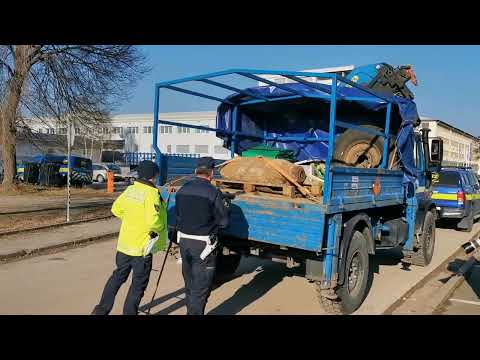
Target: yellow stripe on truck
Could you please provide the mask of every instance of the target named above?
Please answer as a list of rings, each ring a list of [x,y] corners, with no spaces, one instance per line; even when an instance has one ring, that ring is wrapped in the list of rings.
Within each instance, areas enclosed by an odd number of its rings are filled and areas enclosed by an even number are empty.
[[[432,194],[432,199],[445,200],[457,200],[457,194],[452,194],[434,193],[436,194]],[[480,199],[480,194],[466,194],[465,197],[466,200],[475,200]]]
[[[439,193],[436,193],[432,194],[432,199],[445,200],[452,200],[456,201],[457,199],[457,194],[447,194]]]

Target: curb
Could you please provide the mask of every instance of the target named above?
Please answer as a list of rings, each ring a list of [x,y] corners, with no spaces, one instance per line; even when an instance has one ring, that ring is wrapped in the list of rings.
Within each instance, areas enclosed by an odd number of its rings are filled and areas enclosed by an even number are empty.
[[[416,291],[421,288],[435,277],[439,270],[445,269],[451,261],[458,257],[465,254],[461,247],[456,250],[443,261],[439,265],[433,269],[425,276],[408,290],[404,293],[384,311],[383,310],[382,315],[392,315],[393,312],[405,302],[404,298],[408,298]],[[472,235],[468,240],[469,241],[477,237],[480,237],[480,230]],[[451,279],[449,281],[457,277],[456,275]],[[461,270],[459,269],[457,273]],[[459,277],[462,279],[464,277]]]
[[[18,233],[29,232],[39,231],[47,229],[51,229],[60,227],[65,226],[75,225],[78,224],[91,222],[96,221],[106,220],[114,217],[113,215],[109,215],[107,216],[83,220],[78,220],[72,221],[68,223],[62,223],[40,226],[41,227],[22,229],[5,232],[0,233],[0,238],[3,237],[18,234]]]
[[[475,256],[471,256],[449,280],[448,280],[446,284],[442,286],[437,294],[439,294],[428,304],[433,310],[431,314],[443,304],[452,294],[465,280],[465,275],[470,271],[472,266],[476,263],[477,260]]]
[[[63,243],[51,245],[43,247],[32,249],[25,249],[4,255],[0,255],[0,262],[3,263],[9,262],[17,260],[21,260],[28,257],[38,256],[54,250],[73,248],[74,247],[91,242],[97,242],[110,240],[113,237],[117,237],[119,233],[117,230],[117,232],[109,233],[92,237],[85,238],[71,241]]]

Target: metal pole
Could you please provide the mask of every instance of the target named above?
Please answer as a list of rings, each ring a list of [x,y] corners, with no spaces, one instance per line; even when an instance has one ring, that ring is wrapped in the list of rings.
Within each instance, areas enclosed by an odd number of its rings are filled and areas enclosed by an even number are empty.
[[[337,77],[335,74],[332,78],[330,101],[329,127],[328,156],[326,161],[324,189],[324,203],[326,204],[330,201],[332,189],[331,180],[332,182],[332,176],[331,161],[333,157],[334,152],[335,132],[336,119],[337,83]]]
[[[232,114],[232,132],[231,151],[231,158],[233,159],[235,156],[235,154],[237,146],[237,124],[238,108],[236,105],[233,109]]]
[[[67,177],[67,206],[66,223],[70,222],[70,184],[71,178],[70,180],[71,162],[71,131],[70,120],[68,116],[67,118],[67,162],[68,166]]]

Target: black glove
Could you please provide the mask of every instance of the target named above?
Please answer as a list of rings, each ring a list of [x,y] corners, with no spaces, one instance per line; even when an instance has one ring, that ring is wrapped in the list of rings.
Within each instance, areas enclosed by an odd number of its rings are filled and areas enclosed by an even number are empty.
[[[235,194],[225,193],[223,193],[223,203],[226,208],[229,208],[231,204],[231,201],[235,198]]]
[[[152,239],[158,236],[158,234],[152,231],[149,233],[150,238]]]
[[[168,231],[168,239],[172,242],[176,244],[178,244],[177,237],[177,232],[176,228],[170,228]]]

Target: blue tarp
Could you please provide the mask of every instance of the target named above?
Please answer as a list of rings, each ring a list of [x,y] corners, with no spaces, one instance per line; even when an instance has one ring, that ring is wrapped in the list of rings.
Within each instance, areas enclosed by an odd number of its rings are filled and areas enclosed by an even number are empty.
[[[267,103],[248,105],[239,109],[237,122],[239,131],[248,134],[258,136],[290,136],[315,137],[327,135],[328,113],[330,99],[331,85],[315,84],[316,89],[297,83],[282,85],[302,96],[295,100],[288,99]],[[413,125],[417,123],[419,118],[415,102],[401,97],[382,95],[393,104],[391,114],[391,128],[397,131],[401,162],[406,171],[406,182],[414,181],[415,173],[415,167],[413,151]],[[337,87],[337,120],[348,122],[353,122],[364,116],[370,116],[377,117],[380,127],[384,127],[387,102],[353,87]],[[292,142],[271,142],[267,143],[276,147],[294,150],[297,161],[313,159],[325,160],[328,152],[328,143],[318,142],[304,143]],[[285,114],[285,108],[278,112],[268,110],[279,106],[287,101],[301,101],[306,100],[316,100],[327,105],[313,110],[318,112],[307,111],[302,113],[302,106],[292,107],[297,111],[292,114]],[[274,86],[260,86],[247,89],[249,93],[270,99],[297,95]],[[232,131],[232,116],[233,106],[223,103],[218,107],[216,123],[218,129]],[[262,140],[243,137],[239,137],[237,153],[262,143]],[[235,104],[242,104],[255,98],[247,95],[233,94],[226,98]],[[216,137],[223,138],[225,147],[230,148],[231,144],[231,138],[218,132]],[[354,106],[346,97],[353,97],[357,98],[354,103],[359,105]]]

